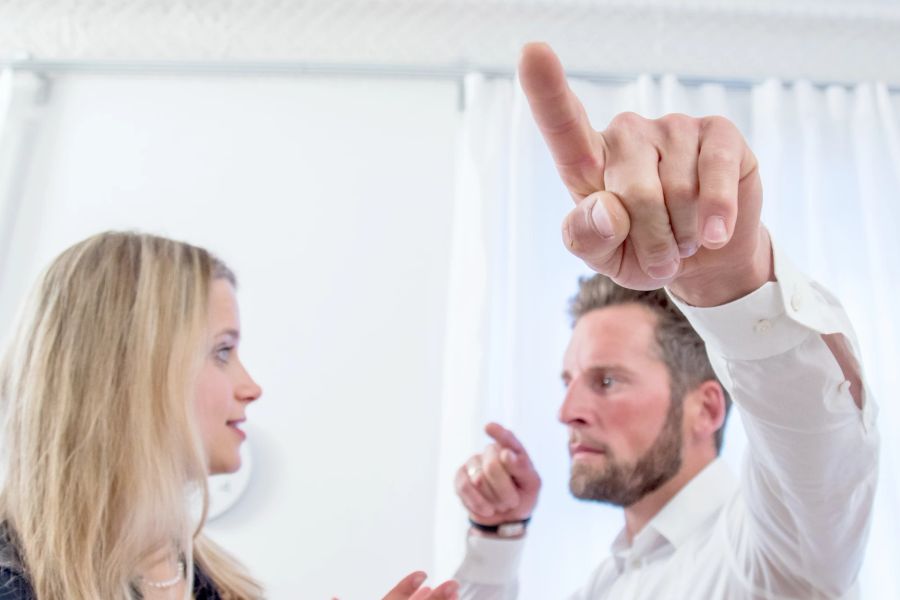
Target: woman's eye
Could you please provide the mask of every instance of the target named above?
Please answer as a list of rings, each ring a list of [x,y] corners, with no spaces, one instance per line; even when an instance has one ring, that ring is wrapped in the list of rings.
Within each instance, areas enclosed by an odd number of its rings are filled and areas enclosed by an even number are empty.
[[[229,346],[217,349],[215,355],[217,360],[224,363],[228,361],[230,357],[233,347]]]

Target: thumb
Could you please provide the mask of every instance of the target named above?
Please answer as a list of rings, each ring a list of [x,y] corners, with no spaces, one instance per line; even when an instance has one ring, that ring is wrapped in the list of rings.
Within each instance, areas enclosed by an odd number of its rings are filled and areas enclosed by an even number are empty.
[[[622,258],[622,245],[629,233],[631,224],[629,215],[618,196],[608,191],[600,191],[589,195],[580,201],[564,220],[562,230],[564,242],[569,251],[583,260],[593,269],[606,275],[612,275],[618,272]]]

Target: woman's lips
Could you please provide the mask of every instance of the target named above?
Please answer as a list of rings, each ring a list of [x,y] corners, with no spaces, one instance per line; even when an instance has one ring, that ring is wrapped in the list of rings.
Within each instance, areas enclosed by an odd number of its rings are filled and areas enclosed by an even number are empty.
[[[246,434],[241,428],[240,430],[240,425],[244,423],[246,419],[240,419],[238,420],[227,421],[226,424],[229,427],[239,435],[242,440],[246,439]]]

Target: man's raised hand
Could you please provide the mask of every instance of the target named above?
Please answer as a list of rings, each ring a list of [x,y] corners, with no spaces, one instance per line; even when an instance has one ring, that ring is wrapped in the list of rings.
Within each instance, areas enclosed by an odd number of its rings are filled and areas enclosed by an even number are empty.
[[[679,295],[695,305],[718,305],[750,292],[772,276],[768,236],[759,221],[762,193],[756,160],[737,128],[722,117],[693,118],[674,114],[653,121],[628,112],[617,116],[603,132],[592,129],[583,106],[568,86],[561,63],[546,44],[529,44],[523,49],[519,76],[535,119],[554,158],[561,177],[577,205],[564,221],[563,234],[567,248],[595,270],[632,289],[655,289],[668,285]]]

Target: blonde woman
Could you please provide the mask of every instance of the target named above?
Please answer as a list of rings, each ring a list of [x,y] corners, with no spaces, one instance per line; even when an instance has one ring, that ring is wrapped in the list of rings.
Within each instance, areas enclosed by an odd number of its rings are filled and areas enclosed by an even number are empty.
[[[0,369],[0,409],[2,413],[2,490],[0,494],[0,600],[255,599],[265,597],[262,588],[235,560],[201,533],[203,518],[192,517],[191,497],[206,499],[206,476],[238,470],[246,407],[260,397],[261,390],[244,368],[238,354],[240,330],[233,272],[202,248],[154,236],[107,232],[88,239],[64,251],[47,270],[34,293]],[[456,598],[456,582],[446,582],[433,590],[421,586],[425,574],[416,572],[404,578],[384,600],[433,600]]]

